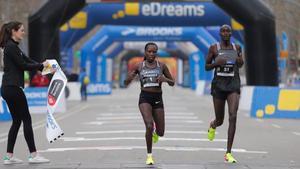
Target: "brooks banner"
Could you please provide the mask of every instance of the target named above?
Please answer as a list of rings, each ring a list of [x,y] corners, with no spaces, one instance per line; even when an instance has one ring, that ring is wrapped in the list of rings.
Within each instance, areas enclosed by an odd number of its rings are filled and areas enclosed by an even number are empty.
[[[51,73],[52,70],[56,69],[56,71],[54,75],[53,76],[48,89],[47,98],[47,116],[46,135],[49,142],[51,143],[59,138],[64,134],[63,131],[57,123],[53,115],[61,97],[64,92],[64,89],[66,85],[67,81],[67,79],[56,60],[47,60],[49,64],[49,66],[45,68],[42,72],[43,75]]]

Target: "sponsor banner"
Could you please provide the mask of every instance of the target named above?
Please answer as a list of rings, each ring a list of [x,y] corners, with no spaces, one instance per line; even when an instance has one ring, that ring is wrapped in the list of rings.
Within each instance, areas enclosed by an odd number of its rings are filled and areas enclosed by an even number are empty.
[[[57,123],[54,117],[53,118],[53,114],[57,107],[60,103],[60,99],[64,93],[63,91],[64,91],[67,81],[67,79],[56,60],[46,60],[48,61],[50,66],[45,68],[42,73],[43,74],[51,73],[52,69],[56,69],[56,71],[53,76],[48,89],[47,96],[48,96],[47,103],[47,117],[46,134],[48,141],[51,143],[57,139],[64,134],[62,130]]]
[[[12,119],[8,108],[6,103],[2,98],[1,96],[0,103],[0,121],[10,121]]]
[[[111,84],[112,83],[108,83],[104,82],[105,83],[89,83],[87,87],[88,93],[89,96],[106,95],[112,94],[111,93],[111,89],[112,91]],[[65,99],[70,100],[81,100],[80,91],[80,86],[81,86],[80,82],[68,82],[66,87],[69,89],[69,94],[67,98]]]
[[[48,88],[46,87],[28,87],[24,89],[24,90],[27,100],[30,112],[30,113],[34,114],[45,113],[47,110],[47,92]],[[60,101],[60,103],[56,109],[55,113],[62,113],[66,111],[66,106],[65,99],[63,96]]]
[[[111,85],[112,86],[111,82],[103,82],[99,83],[90,83],[87,87],[87,91],[88,95],[106,95],[111,94],[112,90],[112,89]]]
[[[61,27],[60,36],[60,48],[63,50],[70,48],[81,38],[91,30],[96,25],[130,25],[153,26],[213,26],[226,24],[231,25],[231,18],[221,9],[212,2],[171,2],[165,3],[153,2],[151,3],[96,3],[88,4],[82,11],[77,14],[65,24]],[[137,35],[146,34],[176,34],[180,33],[180,30],[174,28],[170,33],[169,30],[165,30],[161,31],[157,29],[148,31],[141,29],[137,31]]]
[[[28,87],[24,89],[24,92],[26,96],[29,109],[30,113],[33,114],[38,114],[45,113],[47,110],[47,88],[45,87]],[[2,121],[11,120],[11,116],[9,110],[5,101],[1,98],[0,103],[0,121]],[[61,113],[66,111],[66,106],[65,99],[66,98],[62,97],[56,109],[55,113]]]
[[[52,142],[55,141],[63,135],[64,135],[63,131],[62,130],[58,124],[57,123],[55,119],[52,114],[48,110],[47,112],[47,119],[46,130],[46,134],[47,138],[50,143],[54,143]]]
[[[88,75],[89,75],[91,82],[106,82],[106,54],[98,55],[96,53],[102,53],[111,45],[113,41],[136,40],[138,41],[147,39],[153,41],[159,40],[170,41],[168,40],[175,41],[191,41],[197,45],[201,51],[205,53],[208,49],[209,45],[216,41],[215,39],[209,35],[209,34],[204,28],[198,27],[191,27],[187,28],[179,27],[138,27],[134,26],[130,27],[126,26],[105,26],[100,30],[87,42],[86,42],[82,48],[82,59],[82,64],[84,61],[85,65],[81,65],[82,67],[86,67]],[[197,63],[195,67],[196,68],[195,72],[199,72],[199,70],[204,67],[199,67],[200,63]],[[141,35],[136,33],[140,30],[147,33]],[[204,56],[203,58],[199,58],[197,62],[204,61]],[[196,85],[194,80],[194,89],[195,89]],[[195,36],[201,39],[195,38]],[[199,78],[195,79],[195,80],[199,80]],[[103,38],[108,37],[110,38]]]
[[[129,39],[132,41],[132,40],[141,41],[145,41],[145,39],[147,39],[153,41],[187,41],[195,38],[195,34],[199,31],[199,28],[195,27],[152,27],[124,26],[107,26],[103,28],[109,29],[108,30],[109,38],[111,38],[117,41],[125,41]]]
[[[30,112],[31,113],[45,113],[47,110],[47,87],[38,87],[40,88],[34,87],[27,87],[29,88],[25,88],[24,90],[27,100]]]
[[[160,2],[143,3],[133,2],[126,3],[113,3],[109,4],[103,3],[93,3],[88,5],[82,13],[80,19],[82,26],[77,26],[75,27],[68,23],[70,29],[80,29],[88,27],[88,23],[92,21],[96,24],[105,24],[128,25],[138,25],[161,26],[169,25],[180,26],[191,26],[200,25],[204,26],[226,24],[224,23],[231,24],[230,17],[221,9],[211,2],[166,2],[168,3]],[[67,30],[66,28],[63,30]]]
[[[253,93],[251,111],[251,117],[264,118],[300,118],[300,89],[283,88],[262,86],[256,86],[254,89]]]

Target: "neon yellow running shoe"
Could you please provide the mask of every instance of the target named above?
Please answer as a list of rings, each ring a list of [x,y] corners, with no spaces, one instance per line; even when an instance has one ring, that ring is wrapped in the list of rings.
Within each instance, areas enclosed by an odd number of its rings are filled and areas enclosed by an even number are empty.
[[[154,161],[152,157],[152,155],[147,155],[146,164],[147,165],[154,165]]]
[[[213,141],[215,137],[215,133],[216,129],[213,129],[211,126],[208,131],[208,135],[207,136],[210,141]]]
[[[231,153],[226,153],[224,157],[224,160],[229,163],[236,163],[237,161],[232,155]]]
[[[159,139],[159,137],[156,132],[153,132],[152,137],[152,139],[153,143],[157,143]]]

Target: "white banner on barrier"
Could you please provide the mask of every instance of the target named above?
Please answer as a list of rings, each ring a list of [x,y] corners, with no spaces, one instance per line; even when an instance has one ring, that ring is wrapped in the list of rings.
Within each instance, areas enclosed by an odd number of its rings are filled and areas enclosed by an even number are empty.
[[[251,110],[252,102],[253,92],[255,87],[253,86],[243,86],[241,89],[241,93],[239,105],[239,109],[242,110],[250,111]]]
[[[24,91],[26,96],[29,108],[31,114],[38,114],[47,112],[47,105],[48,91],[48,87],[26,87]],[[62,97],[61,97],[57,106],[55,110],[55,113],[62,113],[66,111],[66,101],[65,97]],[[62,94],[62,96],[66,95],[64,94]]]
[[[62,130],[57,123],[52,114],[53,114],[59,102],[62,95],[63,95],[65,86],[66,86],[67,80],[67,79],[56,60],[46,60],[48,61],[50,66],[49,66],[45,68],[44,69],[42,73],[44,75],[50,73],[53,69],[57,69],[54,75],[53,76],[48,89],[47,100],[47,117],[46,134],[48,141],[51,143],[57,139],[64,134]]]

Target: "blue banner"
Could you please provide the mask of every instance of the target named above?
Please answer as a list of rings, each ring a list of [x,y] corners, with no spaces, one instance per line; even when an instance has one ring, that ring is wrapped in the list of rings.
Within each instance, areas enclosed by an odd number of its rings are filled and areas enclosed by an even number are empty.
[[[255,87],[252,99],[251,113],[251,117],[266,118],[300,118],[300,89],[287,89],[275,87]]]
[[[9,110],[5,101],[1,98],[0,103],[0,121],[8,121],[12,119],[11,115],[10,114]]]
[[[40,88],[34,87],[29,87],[24,89],[25,94],[27,99],[28,105],[31,113],[34,112],[34,113],[37,112],[41,113],[42,112],[46,112],[47,100],[47,92],[48,88],[46,87],[38,87]],[[4,121],[11,120],[11,116],[9,110],[5,101],[1,99],[0,108],[0,121]]]
[[[91,4],[89,11],[93,16],[91,17],[96,18],[95,21],[101,24],[128,25],[137,25],[160,26],[165,26],[169,25],[178,26],[194,26],[199,25],[203,26],[212,25],[220,25],[225,23],[230,24],[230,17],[221,9],[211,2],[168,2],[166,3],[156,2],[146,3],[131,2],[127,3],[101,4],[99,3]]]
[[[101,74],[105,75],[106,73],[105,63],[102,64],[102,62],[107,62],[99,58],[99,55],[103,57],[103,52],[115,41],[169,41],[190,41],[194,43],[199,49],[203,53],[202,55],[201,61],[204,62],[204,56],[206,55],[211,44],[216,43],[215,38],[209,34],[209,33],[205,28],[201,27],[156,27],[118,26],[103,26],[91,39],[84,44],[81,51],[82,55],[81,62],[81,67],[86,67],[89,76],[92,82],[99,82],[104,81]],[[206,72],[202,72],[205,77],[202,78],[211,79],[205,76]],[[101,61],[101,64],[100,64],[99,60]]]
[[[96,25],[133,25],[156,26],[213,26],[226,24],[231,25],[231,18],[221,9],[211,2],[178,2],[158,3],[160,2],[144,3],[133,2],[131,3],[93,3],[89,4],[66,24],[61,28],[60,38],[61,50],[72,47],[77,41],[87,33]]]
[[[111,85],[112,86],[111,82],[103,82],[99,83],[90,83],[87,87],[87,91],[88,95],[106,95],[111,94],[112,90],[112,89]]]
[[[40,107],[47,106],[47,94],[48,88],[46,87],[33,88],[29,87],[30,88],[25,88],[25,94],[27,99],[28,105],[30,105],[32,107]],[[46,109],[45,110],[46,112]]]

